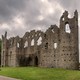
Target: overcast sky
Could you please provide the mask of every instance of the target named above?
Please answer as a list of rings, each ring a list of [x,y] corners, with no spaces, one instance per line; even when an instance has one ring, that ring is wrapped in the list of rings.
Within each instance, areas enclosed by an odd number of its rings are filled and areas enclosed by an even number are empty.
[[[59,25],[59,20],[62,14],[65,10],[69,11],[70,15],[74,16],[73,15],[73,14],[76,8],[77,9],[79,14],[80,12],[80,8],[79,10],[80,5],[79,4],[79,0],[0,0],[0,33],[1,35],[4,34],[5,31],[8,31],[8,36],[13,36],[18,35],[23,36],[26,31],[29,31],[33,29],[42,30],[46,30],[51,24],[55,24]]]

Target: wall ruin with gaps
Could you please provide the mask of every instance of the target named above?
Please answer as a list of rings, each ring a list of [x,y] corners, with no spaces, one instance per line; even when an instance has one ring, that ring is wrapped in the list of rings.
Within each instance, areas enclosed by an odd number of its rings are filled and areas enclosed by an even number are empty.
[[[59,68],[72,69],[78,69],[79,63],[79,57],[78,40],[78,12],[76,11],[75,10],[73,18],[68,18],[68,13],[66,10],[61,17],[60,20],[60,25],[59,27],[55,25],[51,25],[46,31],[47,32],[37,31],[33,30],[29,32],[26,32],[24,36],[21,38],[18,36],[7,39],[7,32],[5,32],[5,35],[2,35],[2,46],[1,61],[1,65],[4,66],[32,66],[49,67]]]

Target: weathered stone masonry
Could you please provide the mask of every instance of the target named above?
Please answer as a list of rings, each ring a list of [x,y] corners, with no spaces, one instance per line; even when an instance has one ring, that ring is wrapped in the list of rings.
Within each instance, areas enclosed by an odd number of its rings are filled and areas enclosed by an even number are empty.
[[[66,10],[61,17],[60,20],[60,26],[58,27],[55,25],[51,25],[51,27],[48,27],[50,28],[46,30],[46,32],[32,30],[31,32],[26,32],[24,36],[21,38],[18,36],[7,39],[7,31],[4,36],[3,34],[2,36],[2,48],[1,61],[1,65],[4,66],[32,66],[49,67],[59,68],[72,69],[78,69],[79,62],[79,58],[78,41],[78,12],[76,11],[75,10],[73,18],[68,18],[68,13]]]

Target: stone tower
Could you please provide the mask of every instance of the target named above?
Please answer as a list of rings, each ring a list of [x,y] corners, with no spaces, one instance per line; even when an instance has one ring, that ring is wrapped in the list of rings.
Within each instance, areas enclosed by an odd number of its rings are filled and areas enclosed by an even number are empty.
[[[78,14],[77,9],[74,13],[74,17],[72,18],[68,18],[68,12],[66,11],[64,12],[60,20],[60,26],[59,41],[59,47],[60,45],[59,49],[60,59],[60,63],[59,64],[61,68],[74,69],[78,69],[79,63],[79,54],[78,50],[79,52],[78,47],[79,42],[78,41]]]

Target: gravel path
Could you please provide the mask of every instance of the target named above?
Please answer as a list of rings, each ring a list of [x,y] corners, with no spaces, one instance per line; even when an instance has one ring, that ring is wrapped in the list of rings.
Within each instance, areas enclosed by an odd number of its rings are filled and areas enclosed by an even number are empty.
[[[19,80],[21,79],[10,78],[11,77],[0,76],[0,80]]]

